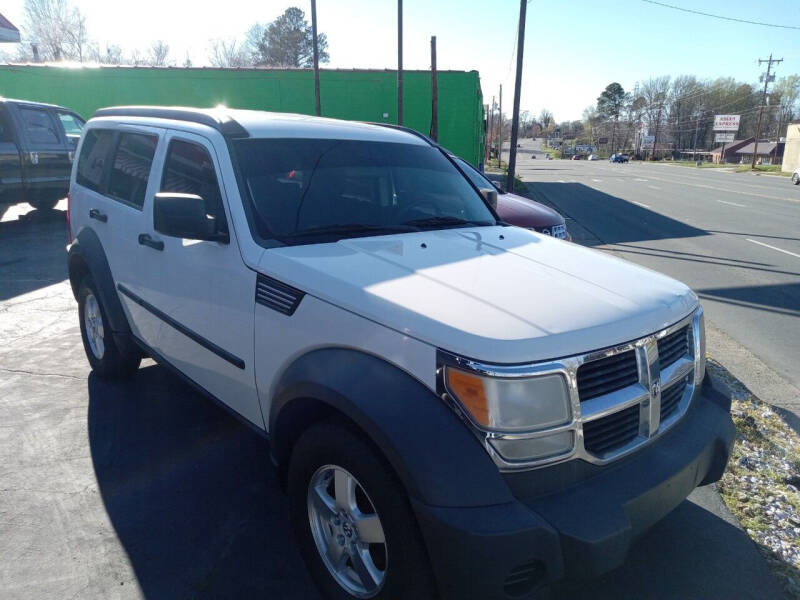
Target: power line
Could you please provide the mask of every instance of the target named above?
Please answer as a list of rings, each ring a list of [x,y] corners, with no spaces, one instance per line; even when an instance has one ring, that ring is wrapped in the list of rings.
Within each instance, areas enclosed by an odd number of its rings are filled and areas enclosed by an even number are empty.
[[[800,26],[775,24],[718,15],[668,4],[654,0],[640,0],[643,2],[684,12],[722,20],[754,25],[777,28],[796,30],[800,30]]]

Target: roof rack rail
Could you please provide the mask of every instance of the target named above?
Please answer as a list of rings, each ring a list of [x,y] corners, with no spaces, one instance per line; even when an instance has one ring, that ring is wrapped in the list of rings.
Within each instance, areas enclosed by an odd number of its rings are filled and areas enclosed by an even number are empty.
[[[118,107],[100,108],[91,117],[144,117],[176,120],[203,124],[218,130],[223,136],[231,138],[244,138],[249,137],[247,130],[234,119],[219,109],[198,109],[178,107],[131,106],[116,106]]]
[[[372,122],[366,121],[367,124],[380,126],[382,127],[389,128],[405,132],[416,136],[424,140],[429,144],[433,146],[439,146],[439,144],[424,134],[418,131],[406,126],[396,124],[380,122]]]

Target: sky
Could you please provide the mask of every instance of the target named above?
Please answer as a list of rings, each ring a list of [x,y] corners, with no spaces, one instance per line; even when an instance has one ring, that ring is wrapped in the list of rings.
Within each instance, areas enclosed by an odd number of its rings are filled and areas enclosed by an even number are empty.
[[[762,70],[757,60],[771,55],[785,60],[775,68],[778,77],[800,71],[800,30],[780,29],[719,20],[662,7],[640,0],[529,0],[528,5],[520,108],[537,114],[545,107],[560,121],[579,119],[609,82],[618,82],[628,91],[638,82],[653,76],[691,74],[704,78],[727,76],[755,84]],[[437,68],[479,71],[485,104],[490,102],[503,84],[503,109],[510,115],[513,98],[516,39],[519,14],[519,0],[404,0],[404,69],[428,69],[430,65],[430,36],[437,35]],[[103,0],[71,0],[85,14],[90,37],[101,44],[118,44],[126,51],[148,48],[156,39],[169,42],[171,59],[181,65],[188,54],[195,66],[207,65],[210,39],[242,38],[252,23],[272,21],[291,5],[302,8],[310,21],[310,3],[306,0],[227,0],[223,3],[186,0],[138,0],[134,3]],[[316,0],[319,30],[327,35],[331,62],[323,67],[395,69],[397,65],[397,0]],[[747,1],[743,0],[663,0],[668,4],[736,18],[800,27],[800,0]],[[4,0],[1,12],[20,28],[24,26],[23,0]]]

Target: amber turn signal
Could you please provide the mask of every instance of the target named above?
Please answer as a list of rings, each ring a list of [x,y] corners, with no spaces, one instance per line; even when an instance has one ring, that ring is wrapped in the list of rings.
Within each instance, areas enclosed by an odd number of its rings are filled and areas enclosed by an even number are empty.
[[[489,410],[483,382],[480,377],[461,371],[447,367],[446,371],[447,385],[449,389],[456,397],[463,407],[468,410],[473,420],[479,425],[485,427],[489,427]]]

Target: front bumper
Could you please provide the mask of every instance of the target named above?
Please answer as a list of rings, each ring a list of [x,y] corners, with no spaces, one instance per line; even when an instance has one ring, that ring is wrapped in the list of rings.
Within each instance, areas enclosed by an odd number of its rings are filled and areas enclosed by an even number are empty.
[[[594,577],[620,566],[625,561],[632,543],[651,526],[680,504],[695,487],[720,479],[728,460],[735,434],[727,402],[713,391],[698,394],[682,420],[656,441],[630,456],[603,467],[576,460],[546,468],[506,475],[506,481],[516,500],[507,504],[473,508],[435,507],[412,501],[424,537],[443,599],[534,598],[541,588],[560,579]]]

